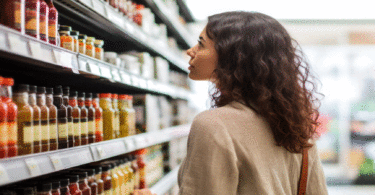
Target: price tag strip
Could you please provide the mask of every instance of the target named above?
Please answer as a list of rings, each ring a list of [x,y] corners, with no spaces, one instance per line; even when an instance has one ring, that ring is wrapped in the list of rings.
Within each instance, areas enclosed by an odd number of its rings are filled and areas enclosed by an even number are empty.
[[[61,65],[65,67],[73,69],[71,68],[73,68],[72,65],[72,59],[73,55],[64,51],[61,51],[60,56],[61,54]]]
[[[5,50],[7,50],[6,35],[5,33],[1,32],[0,33],[0,49]]]
[[[101,76],[101,73],[99,68],[96,64],[88,63],[90,70],[89,71],[93,74],[98,75],[96,76]]]
[[[93,6],[93,8],[95,11],[103,16],[105,16],[105,11],[104,4],[98,0],[92,0]]]
[[[85,60],[79,59],[78,63],[79,61],[79,67],[81,71],[85,71],[88,72],[87,67],[87,62]]]
[[[9,181],[9,178],[6,170],[0,163],[0,185],[5,183]]]
[[[139,79],[137,76],[132,75],[131,77],[132,81],[132,85],[136,87],[139,87],[140,86]]]
[[[100,69],[102,76],[107,78],[112,79],[112,76],[110,68],[105,66],[100,66]]]
[[[80,2],[81,2],[85,5],[89,7],[92,7],[92,1],[90,0],[80,0]]]
[[[99,146],[98,145],[97,149],[99,157],[100,158],[102,159],[106,157],[107,155],[105,151]]]
[[[59,155],[52,155],[50,156],[49,156],[54,167],[56,171],[58,171],[64,169],[64,166],[61,159]]]
[[[105,9],[107,14],[108,21],[109,20],[113,23],[123,28],[124,26],[124,21],[123,17],[118,14],[114,9],[113,11],[113,8],[108,5],[104,7],[106,8]]]
[[[30,40],[29,43],[30,48],[32,56],[37,59],[42,60],[43,60],[43,55],[40,43],[36,42]]]
[[[145,79],[141,78],[139,78],[139,86],[144,89],[147,89],[147,81]]]
[[[41,171],[36,160],[32,158],[27,158],[29,159],[25,159],[25,162],[30,172],[31,177],[32,176],[36,176],[41,175]]]
[[[112,68],[112,72],[113,78],[115,81],[121,82],[122,81],[118,70],[117,68]]]
[[[126,148],[127,152],[133,151],[136,147],[134,143],[134,140],[129,138],[125,138],[124,141]]]
[[[27,42],[23,41],[20,36],[11,34],[9,32],[8,37],[10,45],[10,50],[15,53],[17,53],[21,55],[28,56],[29,54],[27,44]]]
[[[126,20],[125,25],[126,30],[131,34],[134,35],[135,29],[135,27],[129,22],[131,21]]]
[[[130,85],[132,85],[131,78],[129,74],[123,71],[120,71],[120,72],[122,79],[123,83]]]

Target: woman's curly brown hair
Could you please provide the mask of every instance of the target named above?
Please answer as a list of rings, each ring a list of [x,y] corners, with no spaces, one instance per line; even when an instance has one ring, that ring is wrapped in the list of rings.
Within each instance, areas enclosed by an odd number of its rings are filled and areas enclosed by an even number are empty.
[[[303,148],[309,148],[314,145],[308,142],[310,138],[315,138],[316,128],[319,124],[317,120],[319,116],[318,108],[315,104],[320,102],[315,93],[323,95],[317,92],[316,85],[311,79],[316,79],[310,74],[310,69],[297,42],[293,39],[279,22],[271,17],[261,13],[236,11],[217,14],[209,17],[206,27],[207,36],[214,41],[216,50],[218,54],[218,64],[213,74],[215,85],[215,91],[211,95],[213,107],[221,107],[235,100],[245,102],[247,106],[253,108],[256,112],[267,120],[272,130],[277,146],[284,146],[289,152],[300,153]]]

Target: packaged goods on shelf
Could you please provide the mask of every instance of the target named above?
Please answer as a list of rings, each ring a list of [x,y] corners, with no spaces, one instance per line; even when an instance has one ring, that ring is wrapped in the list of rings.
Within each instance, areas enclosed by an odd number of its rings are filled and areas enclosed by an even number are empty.
[[[176,85],[182,87],[186,89],[190,89],[188,78],[189,77],[185,74],[180,73],[175,71],[169,71],[169,82],[174,85]]]
[[[156,145],[151,147],[147,148],[147,151],[145,155],[145,161],[147,165],[145,170],[146,174],[146,184],[147,186],[151,186],[164,176],[164,162],[162,149],[161,145]]]
[[[123,67],[131,73],[136,75],[140,75],[140,68],[141,66],[137,57],[131,54],[127,53],[124,53],[119,56],[124,62],[125,67]]]
[[[172,105],[168,102],[167,98],[163,96],[159,96],[158,98],[158,102],[160,109],[160,129],[162,129],[170,127],[172,124]]]
[[[141,76],[147,79],[153,79],[154,75],[154,62],[153,58],[149,53],[145,52],[142,52],[137,54],[139,61],[139,62],[141,65]]]
[[[169,82],[169,65],[168,61],[158,56],[154,58],[154,67],[155,65],[154,72],[154,78],[159,81],[163,83],[168,84]]]
[[[136,114],[136,123],[137,133],[151,132],[154,131],[159,130],[160,126],[160,109],[158,105],[158,101],[157,96],[148,94],[144,95],[135,95],[134,98],[134,107]]]
[[[172,100],[171,102],[172,106],[172,110],[173,116],[172,121],[172,125],[180,125],[188,123],[189,119],[187,117],[190,113],[190,109],[188,105],[187,101],[183,100]]]

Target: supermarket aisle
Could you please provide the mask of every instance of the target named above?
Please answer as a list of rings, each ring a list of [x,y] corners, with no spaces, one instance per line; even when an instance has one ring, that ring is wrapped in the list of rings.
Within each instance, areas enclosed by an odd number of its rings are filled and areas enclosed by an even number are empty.
[[[328,186],[328,191],[329,195],[375,195],[375,187],[374,185],[370,185],[368,186]]]

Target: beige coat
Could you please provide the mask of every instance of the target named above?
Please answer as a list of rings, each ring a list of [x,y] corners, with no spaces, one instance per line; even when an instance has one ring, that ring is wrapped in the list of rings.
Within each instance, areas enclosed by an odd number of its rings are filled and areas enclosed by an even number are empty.
[[[187,156],[183,162],[179,171],[178,181],[180,188],[179,194],[184,195],[259,195],[296,195],[298,190],[298,184],[300,176],[302,158],[301,154],[292,153],[281,147],[276,146],[272,133],[269,126],[265,120],[248,107],[238,102],[233,102],[225,106],[203,112],[196,116],[192,124],[188,140]],[[316,145],[309,150],[309,163],[306,195],[328,195],[326,183],[322,167],[317,151]]]

